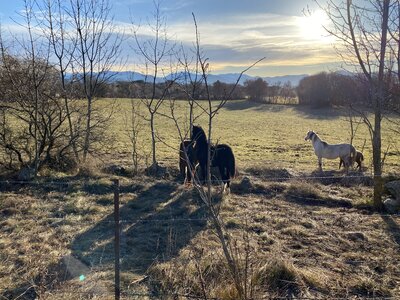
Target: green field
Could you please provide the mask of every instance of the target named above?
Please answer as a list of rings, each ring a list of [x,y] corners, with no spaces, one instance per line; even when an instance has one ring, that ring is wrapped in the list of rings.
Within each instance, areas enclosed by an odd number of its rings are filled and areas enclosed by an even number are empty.
[[[348,119],[348,110],[337,108],[314,109],[298,106],[263,104],[251,103],[245,100],[229,101],[215,118],[213,124],[213,142],[229,144],[233,149],[239,169],[255,166],[265,166],[289,168],[295,171],[308,171],[316,169],[318,165],[311,143],[304,140],[305,133],[311,129],[317,132],[323,140],[329,143],[348,143],[350,139],[350,123]],[[167,118],[160,115],[156,117],[156,130],[161,141],[157,145],[157,160],[169,166],[177,166],[179,138],[178,132],[173,122]],[[124,99],[118,99],[119,111],[115,114],[111,130],[113,135],[118,137],[114,145],[119,156],[125,163],[129,163],[129,141],[123,133],[126,129],[126,119],[125,115],[129,115],[130,105],[130,100]],[[400,137],[390,130],[391,125],[383,120],[382,151],[387,151],[384,172],[390,172],[399,170],[400,162],[399,154],[400,146]],[[367,171],[371,171],[372,154],[371,139],[367,128],[364,124],[360,124],[355,135],[354,146],[363,152],[365,157],[364,165],[367,167]],[[143,128],[140,133],[142,153],[149,153],[150,145],[150,129],[147,122],[143,121]],[[185,114],[188,105],[183,101],[176,101],[176,111],[182,128],[187,128]],[[324,166],[328,169],[338,169],[338,160],[330,161],[324,159]],[[203,128],[207,128],[207,120],[204,115],[196,119],[196,124],[200,124]],[[169,114],[168,104],[166,102],[159,112]],[[197,109],[195,114],[200,115],[202,110]]]

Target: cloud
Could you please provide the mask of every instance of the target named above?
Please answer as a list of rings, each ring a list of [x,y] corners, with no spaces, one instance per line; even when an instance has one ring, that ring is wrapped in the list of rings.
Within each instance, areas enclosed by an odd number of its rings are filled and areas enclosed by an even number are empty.
[[[223,71],[227,66],[243,67],[248,65],[262,57],[266,57],[262,64],[266,66],[294,66],[298,68],[303,65],[320,67],[324,63],[332,65],[338,58],[332,47],[332,41],[323,37],[313,37],[305,36],[300,25],[303,19],[297,16],[285,16],[274,14],[256,14],[248,16],[238,15],[232,15],[222,20],[204,23],[197,19],[200,34],[201,44],[215,71]],[[176,34],[177,39],[184,42],[188,46],[193,44],[195,40],[195,32],[193,22],[171,24],[170,30]]]

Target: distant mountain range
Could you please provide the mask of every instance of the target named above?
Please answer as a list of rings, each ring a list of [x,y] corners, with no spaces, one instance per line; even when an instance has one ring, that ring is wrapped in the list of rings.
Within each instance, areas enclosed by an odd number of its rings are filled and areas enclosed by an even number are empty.
[[[148,76],[147,80],[145,75],[140,73],[131,71],[117,72],[111,72],[111,70],[107,76],[111,82],[124,81],[136,81],[143,80],[152,81],[154,76]],[[297,86],[302,78],[310,76],[306,74],[301,74],[299,75],[291,75],[268,77],[261,77],[264,80],[269,84],[272,85],[279,83],[283,84],[287,82],[291,82],[292,86]],[[218,81],[231,84],[236,82],[240,74],[238,73],[228,73],[226,74],[209,74],[207,78],[209,84],[213,84],[214,82]],[[243,74],[239,82],[240,84],[244,84],[245,80],[254,80],[260,77],[247,75]],[[158,78],[156,82],[162,82],[166,79],[172,79],[174,75],[170,74],[164,78]]]

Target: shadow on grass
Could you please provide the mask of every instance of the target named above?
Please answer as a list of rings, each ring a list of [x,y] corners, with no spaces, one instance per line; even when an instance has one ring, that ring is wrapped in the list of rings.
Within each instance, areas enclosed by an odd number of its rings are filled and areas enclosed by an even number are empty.
[[[251,109],[256,110],[262,112],[275,112],[277,113],[285,110],[289,108],[293,108],[295,112],[304,118],[321,120],[334,119],[348,116],[348,112],[344,109],[336,107],[331,107],[317,108],[310,106],[306,105],[290,104],[277,104],[263,103],[246,100],[236,100],[234,101],[228,101],[224,106],[226,110],[233,111],[238,111],[247,109]]]
[[[335,119],[348,116],[348,112],[344,109],[328,107],[324,108],[315,108],[310,106],[304,105],[296,105],[292,107],[294,107],[296,112],[302,116],[302,117],[310,119],[324,120],[331,119]]]
[[[338,185],[348,187],[361,185],[366,186],[373,186],[373,176],[365,174],[361,172],[355,171],[349,171],[348,175],[344,170],[329,170],[323,171],[315,170],[310,173],[310,175],[303,176],[307,179],[320,183],[324,185]]]
[[[279,182],[286,181],[294,177],[294,175],[290,172],[292,171],[285,168],[280,168],[260,167],[250,167],[243,170],[244,174],[249,174],[267,181],[272,181]]]
[[[228,101],[224,106],[224,108],[230,111],[238,111],[248,109],[252,109],[263,112],[279,112],[285,110],[288,106],[292,106],[293,105],[275,104],[270,104],[257,102],[246,100],[237,100],[233,101]]]
[[[194,192],[177,191],[178,184],[170,183],[156,183],[148,189],[139,193],[138,197],[120,208],[121,227],[121,270],[144,274],[148,268],[158,260],[169,260],[178,254],[180,249],[187,245],[194,235],[206,227],[204,208],[190,204]],[[105,266],[112,266],[114,262],[114,215],[110,214],[85,232],[76,237],[71,245],[72,254],[91,267],[95,268]]]
[[[121,270],[143,275],[151,265],[158,261],[166,261],[176,256],[182,248],[186,246],[197,233],[206,227],[206,209],[200,205],[201,201],[196,191],[178,190],[179,185],[175,182],[160,181],[156,182],[146,189],[139,185],[129,185],[121,186],[120,194],[135,192],[136,197],[120,207],[121,231]],[[73,279],[77,280],[90,274],[94,270],[106,271],[112,269],[114,264],[114,215],[111,213],[74,238],[70,244],[71,254],[60,259],[58,263],[51,264],[45,272],[32,280],[32,282],[43,282],[46,286],[47,290],[52,289],[55,283],[54,289],[65,280]],[[112,204],[113,190],[111,184],[106,183],[102,184],[97,183],[93,185],[78,185],[73,191],[69,188],[66,193],[82,190],[100,197],[100,205],[107,205]],[[50,190],[63,192],[63,188],[58,185],[52,186],[39,185],[31,187],[27,185],[9,185],[5,189],[23,193],[26,189],[35,194]],[[0,296],[12,299],[29,289],[20,299],[34,299],[38,296],[33,288],[24,285],[2,292]],[[97,290],[102,291],[105,287],[99,283]],[[108,203],[104,203],[107,197],[111,199]]]
[[[34,181],[27,181],[27,182],[12,180],[4,180],[0,186],[0,192],[31,193],[37,196],[42,196],[48,193],[54,192],[68,194],[80,192],[84,192],[88,194],[100,196],[101,195],[107,195],[113,192],[113,187],[111,179],[105,178],[101,178],[89,179],[85,177],[75,176],[69,176],[71,177],[55,178],[56,179],[48,178],[44,178]],[[122,186],[120,191],[123,193],[134,193],[143,188],[143,186],[135,184],[132,184],[128,186]]]
[[[348,199],[344,198],[328,196],[321,192],[321,186],[317,183],[316,179],[320,180],[324,178],[322,177],[315,178],[315,177],[310,180],[301,179],[301,178],[289,183],[286,188],[282,194],[282,198],[286,201],[296,203],[300,205],[315,206],[319,206],[331,208],[352,208],[353,206],[352,202]],[[328,177],[331,179],[333,177]]]
[[[392,236],[393,240],[400,246],[400,227],[398,223],[392,216],[385,215],[381,215],[382,219],[386,224],[388,233]]]
[[[351,208],[353,207],[352,203],[348,200],[344,199],[337,199],[326,197],[321,197],[317,195],[313,194],[309,194],[299,193],[295,191],[288,190],[284,195],[284,200],[302,205],[313,206],[325,207],[332,208]]]

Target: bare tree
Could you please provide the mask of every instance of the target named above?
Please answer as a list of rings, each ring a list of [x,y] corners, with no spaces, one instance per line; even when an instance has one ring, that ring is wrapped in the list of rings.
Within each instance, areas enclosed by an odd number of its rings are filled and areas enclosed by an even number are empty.
[[[283,98],[284,104],[286,104],[293,103],[293,99],[296,98],[296,93],[295,95],[294,89],[290,81],[288,81],[283,84],[283,85],[280,92],[280,96]]]
[[[79,162],[79,156],[77,144],[77,140],[79,136],[78,127],[74,123],[73,116],[76,104],[74,102],[74,96],[73,85],[69,83],[68,72],[72,72],[72,67],[74,55],[77,45],[77,33],[68,31],[69,24],[67,11],[63,5],[64,1],[58,0],[54,1],[48,0],[44,0],[41,2],[37,0],[36,4],[39,10],[39,16],[41,19],[40,25],[42,28],[43,36],[48,39],[50,46],[50,51],[55,60],[55,65],[59,71],[61,86],[61,96],[64,100],[64,104],[67,115],[69,134],[69,142],[72,147],[76,162]]]
[[[180,56],[178,59],[180,64],[183,68],[184,72],[184,77],[183,84],[181,85],[184,92],[188,101],[189,110],[188,123],[188,128],[189,136],[192,132],[192,130],[194,119],[194,110],[196,102],[199,98],[199,95],[201,91],[203,82],[203,77],[201,73],[198,56],[202,57],[203,61],[205,59],[203,53],[201,52],[200,45],[195,43],[194,47],[187,52],[183,46],[181,48]],[[191,55],[189,54],[191,51]]]
[[[86,122],[83,145],[83,161],[85,161],[90,150],[91,141],[93,140],[92,132],[95,125],[99,125],[101,122],[93,122],[93,103],[95,99],[96,92],[102,84],[108,81],[112,75],[109,71],[120,62],[120,56],[122,39],[122,35],[117,32],[113,20],[110,15],[111,9],[109,0],[70,0],[70,6],[67,11],[72,21],[72,25],[77,35],[77,47],[74,52],[73,56],[74,66],[77,78],[81,84],[87,104],[86,113]]]
[[[9,167],[13,167],[12,160],[16,157],[20,168],[26,167],[24,179],[36,174],[40,167],[46,164],[53,163],[65,150],[65,132],[63,127],[66,117],[66,113],[58,97],[59,80],[57,71],[49,64],[48,55],[48,44],[37,36],[33,28],[35,27],[32,3],[27,1],[23,25],[28,33],[26,36],[27,40],[19,39],[17,46],[7,45],[0,35],[1,67],[1,84],[5,88],[1,105],[2,113],[0,144],[4,148],[10,159]],[[31,175],[29,170],[33,170]]]
[[[126,121],[127,135],[130,141],[132,155],[133,171],[133,175],[137,175],[139,167],[139,163],[142,157],[141,152],[143,150],[141,147],[139,138],[143,128],[142,119],[141,113],[140,115],[141,102],[131,98],[131,105],[130,116],[126,115],[125,117]]]
[[[177,78],[170,78],[161,85],[157,85],[158,79],[165,78],[165,68],[171,71],[174,67],[171,67],[170,60],[175,52],[175,44],[172,43],[167,33],[166,20],[160,11],[160,2],[154,2],[154,7],[153,18],[147,25],[151,32],[151,36],[147,39],[143,39],[140,35],[140,26],[134,28],[133,34],[135,40],[135,44],[134,48],[144,61],[146,79],[143,83],[143,87],[144,91],[142,95],[142,101],[147,109],[149,115],[148,120],[150,125],[152,144],[152,168],[157,168],[156,147],[157,137],[155,125],[155,117],[158,111],[166,97],[169,89],[175,82]],[[148,86],[150,86],[150,92],[145,91]]]
[[[33,169],[35,177],[39,167],[40,156],[45,146],[45,141],[47,136],[46,127],[39,126],[40,118],[41,114],[45,109],[42,102],[44,98],[42,91],[43,84],[49,70],[47,45],[40,40],[34,29],[36,25],[33,10],[34,1],[24,0],[24,9],[21,15],[23,21],[19,24],[26,30],[26,38],[15,39],[20,49],[20,56],[22,60],[14,59],[9,53],[2,38],[1,39],[2,66],[13,95],[17,100],[16,102],[20,104],[15,108],[11,105],[4,105],[3,107],[25,122],[28,126],[28,131],[23,135],[33,138],[34,148],[33,154],[34,158],[30,162],[28,167]],[[9,150],[18,151],[16,147],[9,144],[7,144]],[[21,151],[17,154],[21,161]],[[39,139],[41,134],[44,138],[44,140]],[[23,77],[20,76],[22,71]]]
[[[383,111],[388,98],[388,91],[385,84],[385,76],[392,68],[391,58],[389,46],[393,41],[388,34],[389,30],[389,17],[394,9],[398,9],[398,6],[393,6],[390,0],[383,0],[355,1],[348,0],[340,2],[339,4],[335,1],[330,0],[324,9],[329,17],[334,28],[327,28],[327,31],[338,39],[342,43],[336,48],[339,54],[348,66],[356,67],[360,72],[361,79],[365,82],[369,92],[371,107],[373,111],[373,118],[370,118],[367,113],[357,110],[361,115],[370,132],[373,150],[374,186],[374,206],[379,210],[383,209],[382,198],[382,191],[381,124],[383,116]]]

